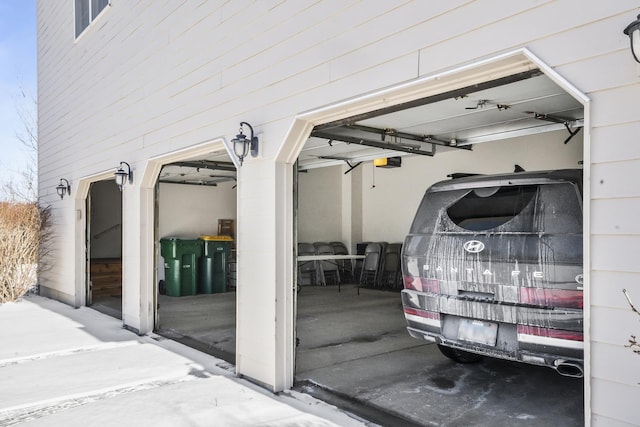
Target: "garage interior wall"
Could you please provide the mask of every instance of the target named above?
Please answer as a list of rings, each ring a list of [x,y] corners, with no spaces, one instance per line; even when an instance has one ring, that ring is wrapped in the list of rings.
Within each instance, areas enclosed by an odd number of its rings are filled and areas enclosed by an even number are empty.
[[[437,154],[433,157],[418,156],[402,158],[402,168],[374,168],[372,163],[365,164],[363,170],[363,241],[375,241],[402,242],[408,231],[418,206],[428,186],[436,182],[447,179],[447,175],[453,173],[479,173],[484,174],[513,172],[515,163],[527,170],[543,170],[565,168],[583,168],[578,162],[582,160],[583,139],[579,135],[566,145],[563,143],[567,136],[566,132],[560,131],[514,139],[478,144],[473,146],[473,151],[457,150]]]
[[[361,212],[346,204],[359,201],[355,196],[341,203],[341,180],[362,180],[359,187],[363,206],[360,218],[351,217],[352,223],[362,222],[363,227],[359,241],[373,241],[402,242],[408,231],[414,215],[427,187],[438,181],[447,179],[447,175],[456,172],[489,174],[513,172],[515,163],[529,171],[583,167],[578,163],[583,160],[583,147],[581,133],[564,145],[567,134],[564,130],[549,133],[474,145],[473,151],[457,150],[439,153],[433,157],[421,156],[403,157],[401,168],[375,168],[372,162],[365,162],[348,174],[344,174],[344,169],[340,166],[312,169],[299,175],[298,238],[299,242],[332,241],[338,240],[349,242],[350,233],[342,234],[345,229],[342,224],[343,212]],[[345,224],[347,231],[351,224]]]
[[[202,186],[160,183],[159,196],[160,207],[159,216],[159,237],[173,237],[196,238],[202,235],[216,235],[218,228],[218,219],[236,219],[236,201],[235,182],[230,181],[214,186]]]
[[[229,181],[213,186],[206,186],[160,183],[159,188],[158,238],[174,237],[194,239],[204,235],[217,235],[218,219],[231,219],[236,220],[236,209],[237,211],[235,181]],[[161,256],[158,263],[158,280],[164,279],[164,270]]]
[[[113,180],[95,182],[91,188],[91,209],[90,216],[91,220],[90,255],[92,259],[101,258],[120,258],[122,255],[122,218],[121,214],[122,206],[122,195],[117,186]]]
[[[343,241],[342,230],[342,180],[351,180],[351,174],[343,175],[341,166],[331,166],[331,167],[311,169],[298,174],[298,183],[299,187],[298,198],[298,242],[311,242],[318,241],[330,242],[335,241]]]

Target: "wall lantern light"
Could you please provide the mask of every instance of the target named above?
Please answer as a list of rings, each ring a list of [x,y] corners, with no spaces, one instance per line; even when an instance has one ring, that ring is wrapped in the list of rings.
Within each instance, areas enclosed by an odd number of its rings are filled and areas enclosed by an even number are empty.
[[[237,134],[235,138],[231,140],[233,144],[235,154],[238,158],[240,162],[240,165],[242,165],[244,159],[250,152],[252,157],[257,157],[259,153],[259,142],[258,138],[254,136],[254,131],[252,127],[249,123],[245,122],[240,122],[240,127],[239,134]],[[243,130],[244,124],[248,127],[250,131],[250,137],[249,139],[244,135]]]
[[[121,192],[124,186],[127,182],[131,184],[133,181],[133,172],[129,164],[125,162],[120,162],[120,165],[115,172],[115,180]],[[123,165],[126,165],[127,169],[125,172]]]
[[[69,183],[67,179],[61,178],[58,186],[56,186],[56,191],[62,200],[66,194],[70,195],[71,188]]]
[[[624,34],[629,36],[632,54],[636,62],[640,63],[640,15],[638,15],[636,20],[632,22],[623,30]]]

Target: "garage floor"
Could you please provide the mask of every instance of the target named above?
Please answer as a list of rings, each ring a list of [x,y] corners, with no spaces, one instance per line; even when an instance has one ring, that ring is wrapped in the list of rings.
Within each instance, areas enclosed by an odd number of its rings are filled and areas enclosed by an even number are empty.
[[[236,310],[236,292],[231,292],[190,296],[174,297],[159,294],[159,324],[157,328],[157,333],[218,357],[235,365]]]
[[[103,297],[94,298],[93,303],[90,307],[93,309],[102,313],[118,319],[122,319],[122,296],[101,296]]]
[[[515,424],[526,426],[584,426],[583,407],[583,381],[560,376],[550,369],[488,359],[479,364],[465,365],[457,364],[442,356],[435,345],[408,337],[398,293],[366,289],[358,296],[354,285],[343,285],[341,293],[335,286],[322,287],[304,286],[298,296],[297,334],[300,341],[297,351],[296,388],[357,413],[382,425],[412,424],[432,426],[511,426]],[[235,347],[235,292],[222,294],[204,295],[185,297],[160,297],[160,332],[164,335],[181,341],[233,363]]]

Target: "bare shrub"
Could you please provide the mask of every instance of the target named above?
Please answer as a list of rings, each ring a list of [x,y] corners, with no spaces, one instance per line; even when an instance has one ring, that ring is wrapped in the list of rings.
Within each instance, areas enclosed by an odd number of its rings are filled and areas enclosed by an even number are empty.
[[[20,94],[15,105],[22,127],[15,135],[29,156],[27,164],[22,167],[20,177],[4,183],[0,187],[4,194],[0,194],[0,303],[15,301],[29,291],[37,286],[38,274],[50,266],[49,255],[52,237],[51,230],[51,207],[41,205],[38,201],[37,180],[37,151],[38,147],[37,130],[37,100],[25,86],[20,84]]]
[[[22,296],[36,285],[38,272],[46,268],[51,237],[49,224],[51,219],[51,208],[39,206],[36,202],[26,202],[6,201],[0,203],[0,303],[15,301]]]

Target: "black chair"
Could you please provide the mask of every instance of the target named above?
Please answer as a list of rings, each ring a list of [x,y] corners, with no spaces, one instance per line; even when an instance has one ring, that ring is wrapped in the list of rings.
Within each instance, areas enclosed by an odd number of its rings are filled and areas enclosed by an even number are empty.
[[[317,265],[316,261],[298,261],[298,285],[302,285],[307,284],[311,285],[317,283],[316,273],[317,275]],[[301,242],[298,245],[298,256],[312,255],[316,255],[316,250],[313,244]]]
[[[327,286],[327,281],[331,281],[339,286],[340,291],[340,277],[339,266],[336,260],[319,260],[317,263],[318,270],[319,284]],[[331,256],[335,255],[333,247],[328,244],[313,244],[316,248],[316,255],[329,255]]]
[[[341,279],[341,281],[344,282],[352,281],[354,276],[353,271],[353,265],[352,260],[346,259],[341,260],[337,260],[337,265],[338,263]],[[329,244],[333,247],[335,255],[349,255],[348,249],[346,247],[342,242],[332,242]]]
[[[388,245],[384,251],[384,258],[381,281],[383,286],[393,289],[398,289],[400,282],[400,264],[402,243],[393,243]]]
[[[326,242],[322,242],[318,241],[320,242],[314,242],[313,245],[316,250],[321,246],[331,245],[330,244]]]
[[[362,269],[363,259],[359,259],[355,261],[355,265],[353,270],[354,272],[354,278],[353,276],[354,281],[359,282]],[[369,242],[356,243],[356,255],[365,255],[366,248]]]
[[[383,277],[384,266],[385,258],[385,254],[388,243],[386,242],[374,242],[380,244],[380,258],[378,266],[378,270],[375,283],[374,284],[375,287],[383,287],[384,285],[382,281]]]
[[[380,262],[382,254],[382,247],[380,243],[369,243],[366,248],[364,253],[365,257],[362,263],[362,268],[358,285],[358,296],[360,287],[369,285],[374,286],[376,285],[378,279],[378,275],[380,267]]]

